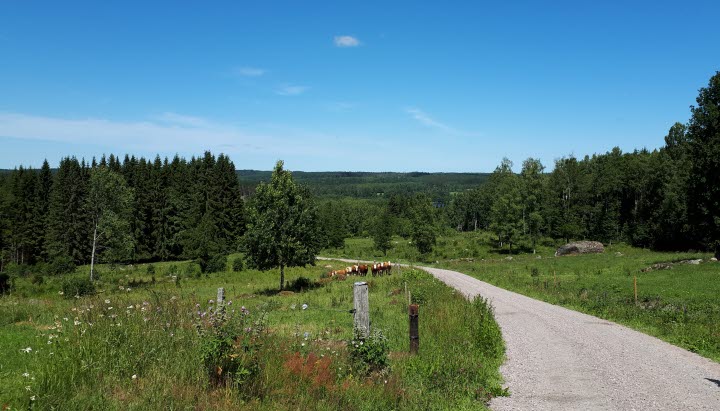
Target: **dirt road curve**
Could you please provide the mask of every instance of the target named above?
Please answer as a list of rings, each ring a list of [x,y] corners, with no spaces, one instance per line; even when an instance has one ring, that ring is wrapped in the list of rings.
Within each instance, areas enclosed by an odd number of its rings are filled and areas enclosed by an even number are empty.
[[[496,318],[501,327],[507,350],[507,362],[500,368],[512,396],[493,399],[490,405],[493,410],[720,410],[720,365],[697,355],[652,337],[608,321],[553,305],[496,287],[455,271],[425,267],[419,267],[468,296],[480,295],[490,300],[495,309]]]

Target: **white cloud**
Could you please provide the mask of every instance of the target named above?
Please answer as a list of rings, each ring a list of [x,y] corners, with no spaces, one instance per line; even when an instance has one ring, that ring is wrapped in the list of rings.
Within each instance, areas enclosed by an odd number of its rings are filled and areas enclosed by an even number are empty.
[[[426,126],[435,128],[440,129],[446,131],[453,131],[453,129],[445,124],[437,121],[421,110],[416,108],[405,108],[406,113],[410,114],[413,119]]]
[[[411,107],[405,109],[405,112],[411,116],[414,120],[427,127],[436,129],[452,135],[466,137],[479,137],[483,134],[479,133],[469,132],[452,127],[435,119],[420,109]]]
[[[16,113],[0,112],[0,137],[83,145],[99,145],[117,147],[119,151],[154,152],[164,153],[185,152],[201,152],[207,149],[248,154],[248,152],[261,153],[277,156],[282,155],[313,154],[328,152],[329,146],[324,137],[315,135],[306,139],[298,139],[291,135],[283,135],[279,137],[274,133],[256,133],[243,130],[233,125],[216,122],[204,118],[167,112],[146,121],[119,121],[95,118],[73,119],[39,116]]]
[[[360,45],[361,44],[359,40],[355,37],[347,35],[343,35],[341,36],[335,36],[334,39],[334,44],[338,47],[356,47]]]
[[[166,112],[156,117],[157,120],[164,123],[189,127],[206,127],[210,125],[207,120],[202,118],[198,117],[183,115],[172,112]]]
[[[291,96],[300,95],[310,89],[306,86],[292,85],[281,85],[275,92],[276,94],[284,96]]]
[[[245,66],[243,67],[239,67],[234,70],[234,73],[241,76],[250,77],[256,77],[264,75],[266,71],[264,69],[253,67]]]

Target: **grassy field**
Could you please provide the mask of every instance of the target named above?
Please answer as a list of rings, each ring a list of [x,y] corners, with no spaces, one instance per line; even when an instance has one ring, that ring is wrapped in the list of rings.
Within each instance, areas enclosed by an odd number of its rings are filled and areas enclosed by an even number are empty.
[[[102,269],[96,294],[77,298],[60,294],[62,278],[46,278],[42,284],[32,283],[29,278],[17,278],[14,294],[0,298],[0,401],[2,409],[251,409],[255,410],[298,409],[342,410],[441,409],[482,409],[490,397],[504,394],[498,369],[504,355],[500,332],[487,305],[481,300],[469,302],[424,272],[406,269],[387,277],[365,278],[369,282],[372,328],[381,332],[361,344],[352,334],[352,277],[342,281],[321,277],[331,263],[324,262],[316,267],[289,269],[287,275],[295,291],[276,293],[277,272],[248,271],[201,275],[193,263],[185,262]],[[420,328],[421,346],[419,355],[408,356],[408,318],[404,289],[406,284],[421,307]],[[220,315],[213,300],[220,285],[225,288],[228,302]],[[75,276],[87,276],[84,266]]]
[[[541,243],[534,256],[527,247],[522,254],[507,255],[507,249],[499,250],[494,245],[492,236],[486,233],[478,232],[439,238],[437,246],[431,255],[424,258],[433,265],[462,272],[495,285],[539,299],[621,323],[720,362],[720,263],[709,261],[710,254],[690,253],[656,252],[619,245],[607,246],[604,254],[594,255],[554,257],[555,246],[550,242]],[[327,254],[352,258],[363,257],[396,261],[417,260],[418,256],[408,241],[397,238],[394,247],[385,257],[372,249],[372,239],[348,239],[344,249],[327,250]],[[673,264],[671,269],[642,272],[643,269],[657,263],[672,262],[701,258],[705,261],[699,265]],[[635,303],[633,280],[637,277],[639,302]]]

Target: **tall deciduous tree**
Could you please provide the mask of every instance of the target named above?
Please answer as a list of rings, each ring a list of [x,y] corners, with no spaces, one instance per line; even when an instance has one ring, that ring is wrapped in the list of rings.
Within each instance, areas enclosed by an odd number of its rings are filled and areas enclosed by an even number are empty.
[[[133,193],[127,186],[122,176],[117,173],[110,171],[107,167],[101,166],[93,169],[90,174],[89,187],[86,207],[91,224],[91,236],[90,279],[93,280],[96,257],[102,256],[108,261],[114,262],[129,257],[133,249],[133,240],[129,221],[132,211]]]
[[[543,223],[542,208],[544,187],[543,180],[543,173],[544,167],[539,159],[529,158],[523,162],[521,174],[522,182],[521,192],[522,202],[522,210],[523,234],[530,237],[534,254],[537,239],[539,238]]]
[[[715,253],[720,257],[720,72],[716,72],[709,82],[708,86],[701,89],[697,98],[697,106],[691,107],[692,115],[688,127],[687,137],[691,156],[691,169],[689,182],[688,205],[688,211],[691,224],[697,234],[697,241],[706,248],[714,249]]]
[[[314,263],[317,254],[322,244],[316,210],[312,197],[307,189],[296,184],[290,172],[283,169],[284,162],[278,160],[269,183],[259,183],[255,196],[250,202],[248,213],[248,225],[245,237],[245,247],[248,260],[253,266],[263,270],[280,268],[280,290],[284,289],[285,281],[285,267],[302,266]]]

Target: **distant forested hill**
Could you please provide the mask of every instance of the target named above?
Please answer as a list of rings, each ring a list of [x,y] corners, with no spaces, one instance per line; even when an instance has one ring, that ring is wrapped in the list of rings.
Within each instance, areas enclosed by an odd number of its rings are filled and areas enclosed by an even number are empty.
[[[460,192],[477,187],[488,179],[490,173],[436,173],[414,172],[407,173],[389,172],[312,172],[294,171],[293,176],[298,182],[307,185],[318,197],[347,197],[364,198],[387,197],[397,194],[404,194],[425,193],[438,200],[446,199],[454,192]],[[271,171],[238,170],[237,174],[244,192],[250,192],[261,181],[267,181],[270,177]]]

